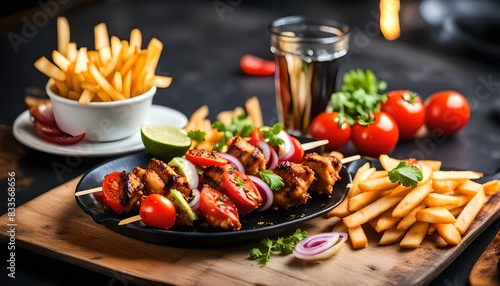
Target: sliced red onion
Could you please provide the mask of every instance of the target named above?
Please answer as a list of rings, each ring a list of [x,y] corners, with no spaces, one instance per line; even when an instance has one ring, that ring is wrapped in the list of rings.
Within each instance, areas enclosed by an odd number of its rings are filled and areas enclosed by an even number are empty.
[[[237,169],[239,171],[243,173],[245,173],[245,171],[244,167],[240,161],[234,156],[230,154],[224,153],[220,153],[220,155],[226,159],[230,165]]]
[[[305,260],[321,260],[326,259],[334,255],[340,251],[344,243],[348,237],[347,233],[342,232],[342,233],[333,232],[329,233],[320,233],[311,235],[300,241],[296,244],[293,251],[293,255],[297,258]]]
[[[266,168],[270,170],[274,170],[277,165],[279,161],[278,155],[276,151],[272,148],[270,148],[270,158],[266,165]]]
[[[266,162],[266,169],[270,169],[270,170],[274,169],[276,165],[278,162],[278,156],[275,150],[266,141],[262,140],[258,142],[257,141],[256,147],[260,149],[264,155]]]
[[[278,154],[279,161],[286,161],[290,159],[293,155],[295,151],[295,148],[289,134],[285,132],[287,131],[282,130],[277,136],[283,140],[283,144],[278,145],[279,149]]]
[[[197,188],[193,188],[192,191],[191,195],[192,199],[188,202],[189,205],[193,211],[197,211],[200,205],[200,196],[201,198],[200,192]]]
[[[263,201],[262,205],[255,211],[264,211],[268,209],[272,205],[273,201],[273,192],[267,183],[260,178],[256,176],[252,175],[248,175],[249,179],[250,178],[257,188],[263,200]]]

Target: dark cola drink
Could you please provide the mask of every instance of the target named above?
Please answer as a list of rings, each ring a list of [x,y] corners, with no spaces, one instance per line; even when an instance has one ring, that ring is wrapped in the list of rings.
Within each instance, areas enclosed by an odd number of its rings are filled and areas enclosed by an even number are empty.
[[[275,20],[270,26],[271,38],[271,51],[275,54],[276,68],[275,77],[276,99],[277,108],[280,119],[288,131],[298,134],[307,134],[310,123],[315,116],[325,110],[330,99],[331,94],[337,90],[339,68],[342,57],[348,52],[349,28],[345,25],[331,20],[317,19],[310,19],[300,16],[291,16]]]

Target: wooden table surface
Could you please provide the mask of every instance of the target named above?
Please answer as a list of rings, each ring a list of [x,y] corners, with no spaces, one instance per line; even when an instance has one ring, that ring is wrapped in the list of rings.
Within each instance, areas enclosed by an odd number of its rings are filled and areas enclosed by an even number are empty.
[[[458,246],[447,248],[440,248],[430,235],[418,249],[401,249],[398,245],[380,246],[376,245],[380,236],[372,230],[366,229],[371,244],[366,248],[355,250],[347,243],[337,255],[320,262],[305,262],[294,259],[292,255],[288,256],[273,256],[268,264],[263,266],[249,259],[248,253],[252,247],[258,246],[258,242],[251,243],[235,247],[205,249],[201,248],[179,248],[147,243],[118,234],[94,222],[91,217],[84,213],[75,202],[74,192],[80,176],[45,193],[16,210],[15,235],[16,245],[30,250],[116,278],[120,281],[135,284],[216,285],[227,283],[234,285],[427,285],[444,269],[486,228],[500,215],[500,194],[492,195]],[[332,230],[338,220],[319,217],[302,224],[300,228],[310,233],[327,232]],[[3,240],[9,241],[9,217],[6,213],[0,219],[0,228]]]

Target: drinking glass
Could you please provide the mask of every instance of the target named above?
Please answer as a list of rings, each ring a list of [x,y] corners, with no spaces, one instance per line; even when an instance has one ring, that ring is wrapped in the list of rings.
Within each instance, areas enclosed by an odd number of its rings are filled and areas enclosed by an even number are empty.
[[[338,89],[338,76],[340,60],[348,51],[350,29],[348,25],[329,19],[310,18],[303,16],[288,16],[274,20],[269,27],[271,38],[271,50],[274,54],[276,66],[275,79],[276,98],[279,120],[284,124],[286,129],[293,134],[306,135],[311,122],[314,117],[326,109],[331,95]]]

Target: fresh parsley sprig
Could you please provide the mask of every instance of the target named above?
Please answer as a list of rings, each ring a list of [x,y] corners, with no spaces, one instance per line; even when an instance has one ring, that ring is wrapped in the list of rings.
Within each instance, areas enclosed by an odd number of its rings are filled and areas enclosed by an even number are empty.
[[[401,161],[395,168],[388,172],[389,178],[391,182],[397,182],[401,185],[408,187],[416,187],[418,184],[418,182],[423,180],[423,174],[417,167],[413,166],[409,166],[405,161]]]
[[[267,238],[261,240],[259,247],[255,247],[251,249],[249,253],[250,259],[258,261],[260,264],[265,265],[269,262],[270,259],[273,254],[286,255],[292,254],[294,248],[297,243],[302,240],[308,236],[308,232],[297,229],[294,233],[287,237],[279,237],[275,240]]]
[[[366,122],[374,118],[374,113],[380,111],[380,105],[388,96],[384,93],[379,93],[387,88],[387,84],[385,81],[379,80],[371,70],[353,69],[345,73],[343,77],[343,82],[340,90],[332,94],[330,100],[330,104],[333,110],[339,113],[339,126],[341,126],[346,119],[352,126],[359,118],[363,118]]]
[[[242,137],[246,137],[250,136],[251,132],[254,128],[254,124],[252,122],[250,116],[244,112],[236,116],[233,116],[230,124],[225,124],[220,121],[216,121],[212,123],[212,127],[218,131],[223,132],[223,136],[217,141],[215,146],[214,146],[213,150],[221,152],[227,141],[231,138],[237,135]]]
[[[259,174],[262,180],[268,184],[273,191],[277,191],[281,189],[285,185],[282,177],[276,174],[270,170],[264,170],[259,172]]]
[[[265,127],[266,128],[261,128],[260,131],[262,134],[263,138],[267,141],[269,145],[273,146],[277,146],[283,144],[284,140],[280,137],[278,135],[283,129],[284,131],[284,124],[279,122],[274,124],[271,128]]]

